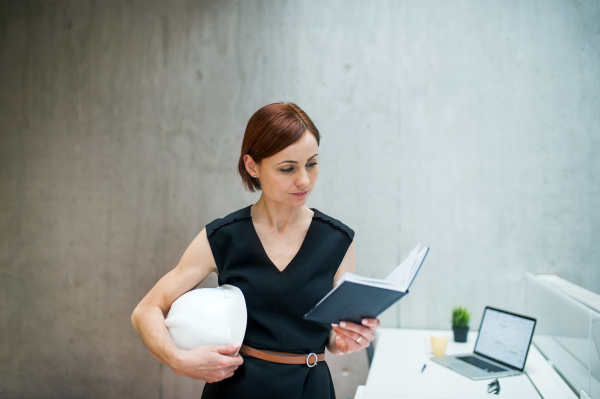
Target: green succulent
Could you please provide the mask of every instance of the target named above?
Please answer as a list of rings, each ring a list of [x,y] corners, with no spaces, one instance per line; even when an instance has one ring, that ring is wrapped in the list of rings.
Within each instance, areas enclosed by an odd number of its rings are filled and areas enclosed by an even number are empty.
[[[457,306],[459,307],[453,307],[452,312],[451,323],[453,328],[468,328],[471,315],[468,311],[466,307]]]

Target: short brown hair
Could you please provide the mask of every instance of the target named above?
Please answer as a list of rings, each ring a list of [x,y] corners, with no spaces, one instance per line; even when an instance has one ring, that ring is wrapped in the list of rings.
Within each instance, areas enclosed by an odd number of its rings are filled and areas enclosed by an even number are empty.
[[[243,156],[248,153],[258,164],[264,159],[276,154],[292,144],[298,141],[307,130],[315,136],[318,146],[320,142],[320,134],[311,119],[294,103],[279,102],[267,105],[258,110],[250,119],[246,128],[241,149],[241,153],[238,164],[238,171],[246,189],[252,192],[261,190],[260,182],[249,174],[245,167]]]

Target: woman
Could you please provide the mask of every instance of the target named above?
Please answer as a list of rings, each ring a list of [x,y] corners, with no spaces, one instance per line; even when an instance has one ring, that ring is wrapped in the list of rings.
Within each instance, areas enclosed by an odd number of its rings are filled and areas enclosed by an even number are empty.
[[[207,381],[201,398],[336,398],[330,372],[323,359],[325,348],[337,355],[355,352],[369,345],[380,322],[376,319],[363,319],[363,325],[347,322],[331,326],[304,320],[303,316],[334,287],[337,280],[346,272],[353,272],[355,260],[354,232],[341,222],[304,205],[318,178],[318,149],[320,134],[308,116],[294,103],[274,103],[261,108],[249,120],[243,141],[238,170],[247,189],[263,191],[258,202],[210,223],[201,231],[187,249],[178,265],[158,282],[134,310],[132,320],[134,327],[155,358],[172,368],[176,374]],[[219,285],[231,284],[241,289],[246,301],[248,321],[243,344],[225,346],[209,345],[189,351],[178,350],[163,322],[173,301],[194,287],[213,271],[217,273]]]

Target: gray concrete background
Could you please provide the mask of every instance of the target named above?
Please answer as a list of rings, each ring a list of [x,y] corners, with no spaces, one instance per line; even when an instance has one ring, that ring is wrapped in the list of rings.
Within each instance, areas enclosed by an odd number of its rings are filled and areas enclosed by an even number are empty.
[[[343,221],[356,231],[357,274],[384,278],[419,241],[433,249],[408,296],[380,316],[384,326],[446,328],[451,306],[465,304],[474,311],[473,329],[485,304],[523,312],[525,272],[552,272],[593,291],[600,292],[600,197],[600,3],[596,1],[306,1],[109,1],[0,1],[0,397],[105,397],[158,398],[199,397],[203,383],[176,376],[156,361],[145,348],[128,322],[132,309],[161,276],[176,265],[188,244],[207,222],[254,202],[259,196],[244,192],[235,171],[244,128],[250,116],[261,106],[278,101],[294,101],[308,113],[322,133],[320,178],[308,204]],[[366,377],[366,355],[328,357],[339,399],[349,397]],[[202,286],[216,285],[212,275]]]

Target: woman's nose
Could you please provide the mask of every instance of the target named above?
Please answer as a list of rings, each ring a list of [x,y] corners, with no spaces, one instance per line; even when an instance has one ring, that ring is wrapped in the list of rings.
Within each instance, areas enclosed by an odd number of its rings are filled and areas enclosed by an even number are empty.
[[[296,182],[296,185],[300,187],[305,187],[309,185],[310,184],[310,180],[308,176],[308,174],[306,170],[302,170],[298,179]]]

